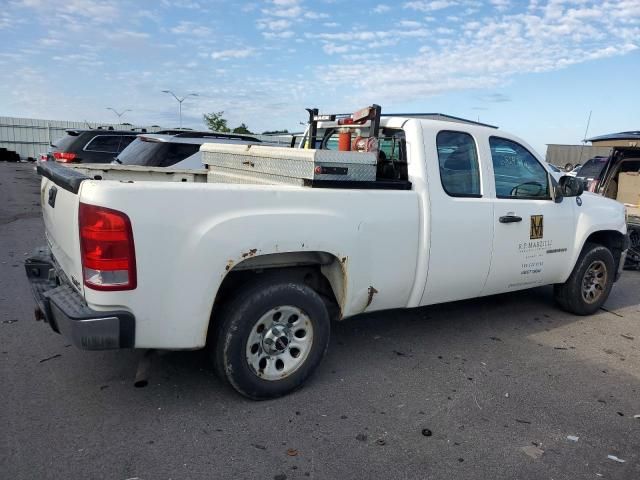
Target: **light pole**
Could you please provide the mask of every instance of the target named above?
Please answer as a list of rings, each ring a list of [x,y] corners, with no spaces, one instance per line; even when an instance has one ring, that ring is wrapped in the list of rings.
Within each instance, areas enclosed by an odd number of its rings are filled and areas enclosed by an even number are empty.
[[[176,100],[179,104],[179,127],[181,130],[182,126],[182,111],[181,109],[182,103],[187,97],[192,96],[200,96],[196,93],[190,93],[180,98],[176,94],[169,90],[164,90],[161,92],[166,93],[172,95]]]
[[[123,114],[127,112],[131,112],[133,110],[127,109],[123,110],[122,112],[118,112],[118,111],[111,107],[106,107],[107,110],[110,110],[114,112],[118,117],[118,122],[121,123],[120,121]]]

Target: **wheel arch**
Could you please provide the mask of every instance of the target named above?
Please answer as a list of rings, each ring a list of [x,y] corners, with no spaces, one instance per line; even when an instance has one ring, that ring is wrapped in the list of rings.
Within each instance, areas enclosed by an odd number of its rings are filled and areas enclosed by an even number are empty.
[[[626,241],[626,235],[616,230],[599,230],[591,233],[584,241],[581,251],[583,250],[588,243],[597,244],[607,247],[611,252],[614,258],[615,267],[615,271],[618,271],[622,253],[625,247]]]
[[[347,257],[340,258],[332,253],[321,251],[299,251],[264,254],[251,256],[234,265],[228,270],[217,291],[209,320],[208,333],[212,332],[211,325],[215,323],[216,310],[232,296],[234,291],[249,283],[267,279],[275,281],[285,278],[295,280],[306,284],[322,296],[326,303],[330,314],[334,318],[341,319],[346,300],[347,274],[346,265]]]

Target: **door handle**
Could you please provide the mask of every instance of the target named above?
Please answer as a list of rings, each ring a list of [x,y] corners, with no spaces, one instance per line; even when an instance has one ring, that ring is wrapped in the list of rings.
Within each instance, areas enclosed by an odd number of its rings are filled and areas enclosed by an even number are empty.
[[[505,215],[507,216],[503,216],[499,217],[499,222],[502,223],[513,223],[522,221],[522,217],[514,215]]]

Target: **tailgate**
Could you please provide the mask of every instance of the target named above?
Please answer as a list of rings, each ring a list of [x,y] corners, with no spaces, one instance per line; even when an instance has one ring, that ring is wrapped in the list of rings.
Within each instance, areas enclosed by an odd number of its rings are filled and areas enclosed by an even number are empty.
[[[41,188],[41,202],[47,242],[57,265],[66,275],[72,284],[79,292],[83,293],[82,271],[78,224],[79,198],[78,194],[81,182],[89,178],[70,168],[54,162],[43,162],[38,165],[37,170],[42,177]]]

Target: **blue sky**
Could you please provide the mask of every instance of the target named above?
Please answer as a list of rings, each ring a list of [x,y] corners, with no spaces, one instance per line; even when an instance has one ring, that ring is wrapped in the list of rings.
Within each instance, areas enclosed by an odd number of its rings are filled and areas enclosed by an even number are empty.
[[[254,131],[285,128],[300,131],[305,107],[316,106],[327,112],[352,111],[372,103],[380,103],[385,111],[442,112],[495,124],[526,139],[543,155],[546,143],[577,143],[582,139],[590,109],[593,113],[589,134],[593,135],[640,128],[640,0],[599,1],[583,0],[442,0],[430,1],[298,0],[230,1],[170,0],[142,1],[96,0],[0,0],[0,115],[72,120],[115,121],[117,117],[105,108],[130,109],[122,118],[130,123],[178,126],[177,102],[161,90],[170,89],[178,94],[199,93],[183,102],[183,124],[202,129],[202,113],[223,110],[233,127],[243,121]]]

